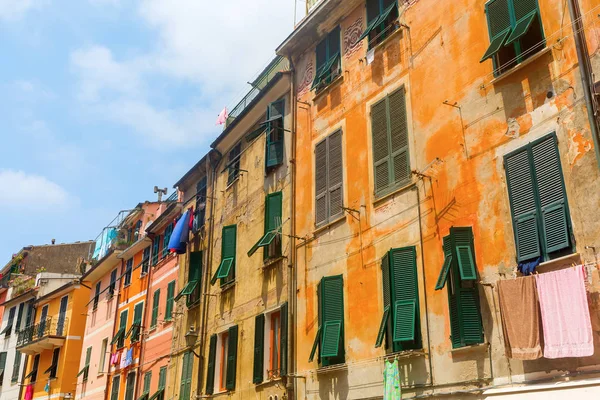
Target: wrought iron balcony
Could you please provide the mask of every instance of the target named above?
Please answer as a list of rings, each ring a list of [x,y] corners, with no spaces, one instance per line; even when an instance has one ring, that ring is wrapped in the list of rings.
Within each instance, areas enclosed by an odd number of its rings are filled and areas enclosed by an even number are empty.
[[[38,353],[45,349],[51,349],[55,347],[59,347],[63,345],[65,340],[68,324],[68,318],[60,316],[56,317],[50,317],[45,319],[34,325],[26,327],[18,332],[17,345],[17,349],[23,353],[28,354],[33,354]]]

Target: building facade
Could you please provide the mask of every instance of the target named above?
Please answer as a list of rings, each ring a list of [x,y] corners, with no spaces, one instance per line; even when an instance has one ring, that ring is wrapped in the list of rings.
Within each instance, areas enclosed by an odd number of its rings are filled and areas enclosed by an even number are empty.
[[[588,210],[598,204],[597,124],[585,103],[587,87],[583,86],[580,52],[588,51],[592,70],[598,67],[596,18],[598,1],[579,1],[581,26],[573,32],[568,7],[557,1],[463,0],[445,4],[428,0],[324,0],[316,4],[276,52],[291,59],[294,69],[295,155],[295,253],[294,296],[290,301],[296,337],[292,376],[295,398],[355,399],[382,396],[384,389],[383,375],[386,360],[398,361],[402,391],[407,397],[489,398],[560,398],[581,393],[598,393],[598,343],[593,357],[525,361],[506,358],[496,287],[498,281],[521,275],[516,269],[534,263],[539,274],[584,263],[589,277],[588,293],[594,337],[598,326],[596,246],[600,233],[599,220]],[[555,383],[567,379],[580,379],[576,384],[560,386],[542,394],[544,380]],[[577,45],[581,31],[588,37],[585,50]]]

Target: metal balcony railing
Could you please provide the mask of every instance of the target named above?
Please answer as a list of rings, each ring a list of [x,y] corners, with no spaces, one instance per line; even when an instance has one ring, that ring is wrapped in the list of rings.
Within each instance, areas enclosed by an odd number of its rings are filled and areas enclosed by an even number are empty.
[[[26,327],[18,332],[17,347],[22,347],[46,337],[53,336],[63,337],[66,336],[68,322],[68,318],[60,316],[56,317],[50,317],[45,319],[34,325]]]

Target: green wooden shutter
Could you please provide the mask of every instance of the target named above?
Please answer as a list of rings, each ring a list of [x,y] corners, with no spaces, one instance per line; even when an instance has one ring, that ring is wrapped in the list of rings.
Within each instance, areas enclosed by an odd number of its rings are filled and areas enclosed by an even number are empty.
[[[255,317],[255,326],[254,349],[253,379],[253,383],[257,384],[263,382],[264,358],[264,332],[265,318],[264,314],[260,314]]]
[[[441,290],[445,285],[448,278],[452,263],[453,260],[452,255],[451,241],[449,236],[443,239],[444,262],[436,283],[435,290]]]
[[[119,396],[120,382],[120,375],[119,377],[118,375],[113,378],[112,382],[111,393],[111,400],[118,400]]]
[[[171,320],[172,316],[175,288],[175,281],[170,281],[167,287],[166,305],[165,308],[165,320]]]
[[[198,281],[200,285],[200,283],[202,264],[202,251],[190,252],[190,258],[188,276],[188,282],[193,281]]]
[[[227,277],[221,279],[221,284],[228,283],[235,280],[236,252],[236,233],[237,229],[236,225],[230,225],[222,228],[222,252],[221,259],[232,258],[233,260]]]
[[[537,0],[510,0],[514,11],[515,23],[513,31],[506,41],[505,45],[507,46],[512,43],[518,40],[526,34],[531,26],[539,15],[539,10]]]
[[[343,214],[343,177],[342,144],[342,131],[339,130],[329,136],[328,141],[328,165],[327,169],[328,187],[328,218],[331,220],[335,219]]]
[[[144,393],[148,394],[150,391],[152,375],[152,371],[149,371],[145,373],[144,378],[143,389],[143,393]]]
[[[7,353],[5,352],[1,352],[0,355],[0,372],[1,370],[0,378],[2,380],[5,374],[4,372],[6,368],[6,363]],[[1,383],[2,381],[0,380],[0,381]]]
[[[158,319],[159,308],[160,294],[160,289],[158,289],[154,292],[153,299],[153,303],[151,321],[151,327],[156,327]]]
[[[391,158],[393,166],[394,184],[399,185],[409,182],[411,178],[408,139],[408,127],[405,92],[405,88],[403,87],[389,95],[389,118],[391,153]]]
[[[120,323],[119,328],[123,330],[123,332],[118,340],[117,344],[117,348],[121,348],[124,346],[125,336],[125,332],[127,328],[128,310],[124,310],[120,315]]]
[[[133,400],[135,385],[135,372],[131,372],[127,375],[126,382],[125,400]]]
[[[236,381],[236,375],[237,353],[238,331],[238,325],[229,328],[228,335],[228,350],[227,359],[226,382],[226,389],[230,391],[235,389]]]
[[[327,138],[316,145],[315,150],[315,196],[316,194],[315,203],[315,224],[319,225],[327,221],[328,217],[327,204],[327,189],[328,191],[327,182]]]
[[[213,394],[214,390],[215,367],[217,342],[217,335],[213,334],[210,338],[209,347],[209,352],[207,368],[206,389],[206,394]]]
[[[382,287],[383,299],[384,313],[377,338],[375,347],[379,347],[383,342],[384,334],[386,338],[385,348],[387,348],[391,342],[391,320],[389,317],[391,306],[391,296],[390,273],[390,259],[389,252],[387,252],[382,259],[381,265],[382,275]],[[387,309],[387,315],[385,314]]]
[[[393,342],[394,351],[410,349],[421,348],[420,333],[419,300],[416,258],[416,251],[415,246],[395,249],[390,250],[391,311],[392,315],[392,326],[394,327]]]
[[[451,337],[452,348],[458,348],[464,346],[462,341],[460,316],[458,302],[458,295],[451,294],[451,290],[448,290],[449,312],[450,319]]]
[[[371,107],[371,117],[372,139],[374,169],[375,193],[379,194],[388,188],[391,176],[390,169],[391,162],[389,154],[388,131],[387,106],[387,99],[383,99],[375,104]]]
[[[287,374],[288,346],[287,348],[288,336],[288,303],[286,302],[280,307],[280,359],[281,363],[280,368],[280,376],[286,376]]]
[[[141,330],[143,306],[144,306],[144,302],[140,302],[134,306],[134,315],[132,325],[133,330],[131,336],[131,342],[138,342]]]
[[[312,362],[314,359],[316,353],[318,345],[319,347],[321,335],[320,334],[321,330],[320,326],[317,330],[313,344],[309,357],[309,362]]]
[[[484,61],[495,56],[505,43],[512,30],[512,26],[509,9],[509,0],[491,0],[485,5],[490,41],[490,45],[479,62]]]
[[[323,365],[331,365],[343,362],[344,354],[344,311],[343,288],[343,275],[339,275],[322,278],[320,286],[321,294],[321,336],[320,351]],[[324,352],[327,348],[328,352]]]
[[[456,228],[452,227],[450,231],[454,239],[454,253],[456,258],[461,280],[463,281],[472,280],[477,280],[477,273],[474,253],[475,255],[472,228]]]
[[[512,215],[518,262],[527,261],[541,256],[540,238],[538,229],[540,217],[538,211],[535,186],[530,159],[528,154],[527,147],[506,156],[504,161],[507,178],[507,183]]]
[[[267,195],[265,203],[265,233],[279,229],[281,232],[282,216],[282,191],[273,193]],[[275,251],[274,257],[281,255],[281,239],[276,242],[278,247]],[[264,259],[268,258],[269,254],[269,249],[266,245],[264,248]]]
[[[91,359],[92,347],[88,347],[86,350],[85,367],[86,370],[83,375],[83,381],[87,381],[89,373],[89,367]]]
[[[283,162],[284,140],[284,130],[283,119],[285,108],[285,103],[283,99],[281,99],[270,104],[267,109],[267,118],[268,120],[281,115],[281,118],[275,121],[268,123],[268,132],[266,136],[267,140],[266,157],[266,167],[269,168],[279,165]]]
[[[459,312],[461,316],[462,339],[463,345],[469,345],[481,343],[483,342],[483,329],[480,310],[478,289],[476,288],[463,288],[459,289],[459,301],[460,307]]]
[[[191,352],[187,352],[183,354],[182,369],[182,375],[180,387],[179,400],[189,400],[191,393],[191,384],[193,368],[193,356]]]
[[[567,199],[558,149],[556,135],[551,135],[531,145],[531,150],[541,212],[541,218],[543,230],[543,237],[544,249],[547,254],[570,247],[570,235]]]
[[[166,386],[166,377],[167,367],[165,366],[163,367],[161,367],[159,371],[159,377],[158,388],[160,389],[164,389]]]

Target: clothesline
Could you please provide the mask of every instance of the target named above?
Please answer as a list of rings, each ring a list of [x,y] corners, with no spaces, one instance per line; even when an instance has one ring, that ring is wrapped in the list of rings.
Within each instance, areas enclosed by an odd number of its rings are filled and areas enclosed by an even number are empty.
[[[586,267],[597,267],[599,263],[595,262],[584,262],[586,263],[578,264],[573,264],[568,267],[569,268],[575,268],[581,266],[585,268]],[[485,286],[496,287],[496,282],[485,282],[482,280],[478,283]],[[510,279],[518,279],[528,277],[526,276],[516,276],[516,266],[515,269],[512,274],[512,278]],[[534,271],[533,275],[534,274],[540,274],[538,271]],[[554,271],[549,271],[547,272],[542,272],[541,274],[552,272]],[[503,275],[507,275],[505,274],[500,274]],[[567,268],[562,268],[565,269]]]

